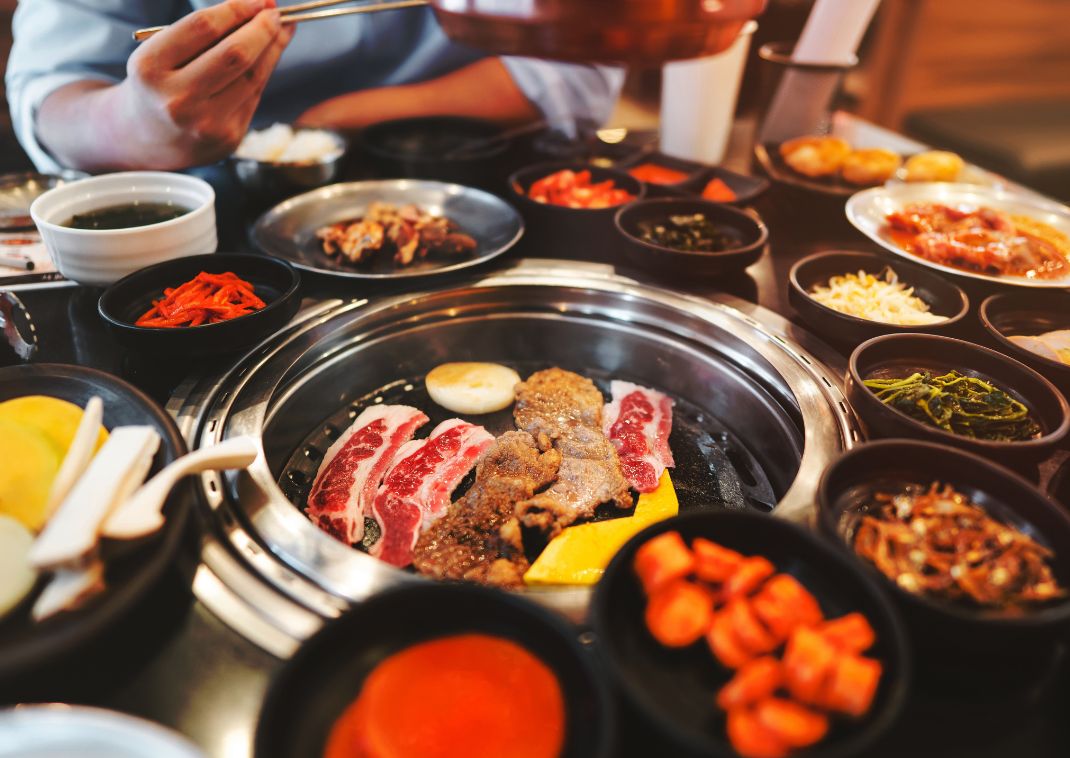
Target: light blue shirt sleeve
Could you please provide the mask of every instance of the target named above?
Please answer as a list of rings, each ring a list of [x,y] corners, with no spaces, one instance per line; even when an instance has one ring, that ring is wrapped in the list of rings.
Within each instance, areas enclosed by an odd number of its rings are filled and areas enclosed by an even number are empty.
[[[14,129],[21,144],[41,171],[56,171],[60,166],[35,137],[37,113],[44,100],[60,87],[81,80],[119,82],[125,77],[127,60],[136,47],[131,33],[138,28],[171,23],[198,7],[214,4],[215,0],[22,0],[18,5],[13,22],[14,42],[5,79]],[[428,80],[480,59],[479,52],[456,45],[448,40],[427,8],[334,19],[300,26],[267,86],[254,122],[291,121],[306,109],[326,99],[352,91]],[[624,73],[614,68],[554,63],[526,58],[503,58],[512,79],[552,126],[573,133],[576,125],[598,126],[607,119],[616,100]],[[298,0],[279,0],[280,8]]]
[[[13,23],[14,40],[6,75],[6,86],[14,130],[22,146],[38,168],[43,171],[56,171],[60,166],[36,139],[35,128],[37,112],[44,100],[59,88],[77,81],[91,80],[117,82],[124,78],[126,61],[134,48],[132,33],[135,29],[166,22],[189,9],[184,4],[170,0],[22,0],[17,6]]]
[[[549,124],[574,136],[577,125],[598,127],[603,125],[610,116],[619,95],[625,73],[622,68],[558,63],[529,58],[503,57],[502,60],[514,81],[528,99],[538,107]]]

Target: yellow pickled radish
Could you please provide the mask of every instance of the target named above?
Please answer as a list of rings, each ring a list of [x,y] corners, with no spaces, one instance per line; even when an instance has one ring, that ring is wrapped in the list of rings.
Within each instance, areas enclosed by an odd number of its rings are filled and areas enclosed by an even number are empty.
[[[52,483],[61,464],[63,452],[55,446],[48,436],[39,429],[0,417],[0,513],[14,518],[30,530],[37,531],[43,526],[46,507]]]
[[[651,492],[640,494],[634,513],[628,517],[568,527],[549,543],[523,577],[527,585],[594,585],[601,577],[610,560],[629,539],[650,524],[677,515],[679,508],[678,500],[668,470],[660,478],[658,487]]]

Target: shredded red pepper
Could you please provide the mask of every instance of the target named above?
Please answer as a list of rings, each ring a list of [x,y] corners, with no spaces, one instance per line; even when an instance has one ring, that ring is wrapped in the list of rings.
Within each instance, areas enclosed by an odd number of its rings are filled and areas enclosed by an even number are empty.
[[[566,169],[554,173],[535,181],[528,190],[528,197],[540,203],[576,208],[595,209],[617,206],[634,200],[635,196],[624,189],[616,187],[612,179],[597,183],[592,183],[590,170],[576,172]]]
[[[265,307],[264,301],[255,294],[253,285],[230,272],[215,274],[201,272],[193,279],[175,288],[164,289],[163,297],[153,301],[152,307],[136,320],[135,325],[141,327],[173,328],[217,323],[252,313]]]

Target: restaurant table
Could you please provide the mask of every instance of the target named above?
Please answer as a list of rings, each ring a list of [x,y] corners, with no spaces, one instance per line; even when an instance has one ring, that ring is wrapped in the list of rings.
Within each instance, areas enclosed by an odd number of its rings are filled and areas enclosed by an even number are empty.
[[[71,699],[133,713],[169,725],[188,736],[212,758],[244,758],[251,755],[253,735],[265,687],[281,661],[235,633],[188,592],[196,567],[196,551],[192,543],[173,580],[160,588],[151,606],[137,617],[135,633],[123,638],[123,650],[109,652],[94,678],[70,683]],[[1070,756],[1070,679],[1062,648],[1033,660],[1029,686],[992,684],[1024,664],[999,650],[972,662],[956,675],[929,682],[923,670],[909,691],[905,711],[891,731],[867,756]],[[814,252],[832,249],[877,249],[844,219],[843,200],[807,196],[776,185],[753,205],[770,229],[769,249],[760,261],[739,274],[703,283],[668,279],[632,271],[624,272],[645,282],[700,295],[727,292],[741,309],[753,309],[755,304],[795,320],[787,299],[787,273],[794,262]],[[100,290],[72,285],[19,291],[35,322],[41,346],[33,361],[74,363],[113,372],[139,386],[163,404],[187,373],[198,370],[196,358],[173,365],[131,354],[114,342],[95,311]],[[624,756],[669,755],[658,738],[625,713],[621,714],[617,754]],[[306,276],[304,293],[308,300],[381,294],[381,288]],[[1044,487],[1069,456],[1066,446],[1033,474]],[[974,313],[985,290],[969,285],[974,320],[973,339],[987,342]],[[733,152],[728,167],[749,170],[749,150]],[[520,245],[506,259],[546,254]],[[882,132],[892,148],[908,149],[900,136]],[[842,115],[855,129],[872,131],[875,127]]]

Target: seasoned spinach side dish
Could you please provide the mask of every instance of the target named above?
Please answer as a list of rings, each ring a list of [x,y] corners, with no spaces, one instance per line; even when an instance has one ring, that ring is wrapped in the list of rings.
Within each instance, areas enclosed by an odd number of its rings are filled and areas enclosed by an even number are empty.
[[[868,379],[863,382],[884,403],[923,423],[959,435],[981,440],[1000,441],[1023,441],[1039,436],[1041,429],[1030,413],[1028,408],[999,388],[978,378],[964,375],[956,371],[951,371],[941,376],[934,376],[929,372],[916,372],[905,378],[891,379]]]

